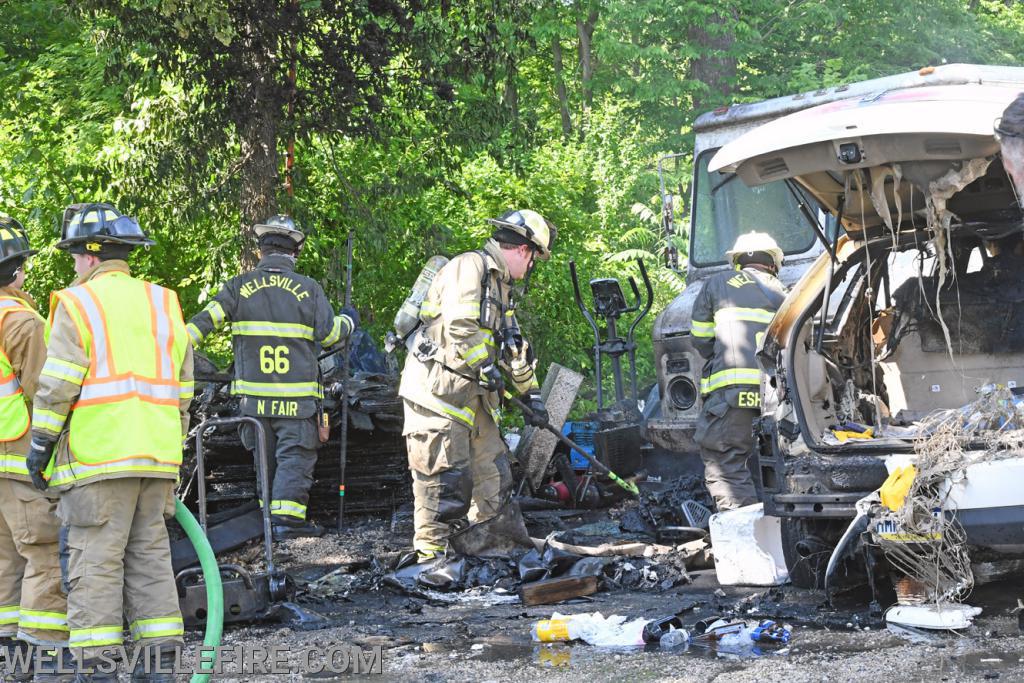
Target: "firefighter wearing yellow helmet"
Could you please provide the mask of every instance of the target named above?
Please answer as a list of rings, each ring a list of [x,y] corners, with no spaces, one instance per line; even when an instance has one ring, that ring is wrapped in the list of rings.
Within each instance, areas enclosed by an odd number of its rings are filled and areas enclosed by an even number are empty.
[[[547,419],[534,373],[536,361],[529,346],[519,332],[512,296],[514,282],[527,279],[536,259],[549,260],[557,229],[537,211],[516,209],[488,221],[495,229],[483,249],[458,255],[441,268],[434,279],[420,309],[421,326],[412,339],[399,390],[404,402],[404,427],[415,500],[414,523],[414,547],[421,563],[430,563],[443,554],[450,523],[468,516],[477,523],[494,517],[511,497],[511,477],[506,446],[496,423],[502,390],[522,393],[538,418]]]
[[[783,253],[771,236],[765,233],[751,232],[739,236],[732,249],[726,251],[734,270],[721,272],[706,280],[695,302],[692,315],[692,336],[694,346],[707,362],[701,382],[703,404],[695,435],[705,467],[706,484],[719,510],[733,509],[756,503],[757,497],[747,461],[753,445],[752,423],[759,416],[761,373],[755,356],[766,328],[788,292],[777,277],[783,262]]]

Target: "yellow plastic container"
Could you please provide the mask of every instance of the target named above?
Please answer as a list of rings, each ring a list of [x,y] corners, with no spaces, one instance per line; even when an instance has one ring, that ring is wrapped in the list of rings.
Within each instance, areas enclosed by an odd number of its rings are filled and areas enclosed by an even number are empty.
[[[883,505],[894,511],[898,511],[903,505],[916,476],[917,472],[915,465],[909,465],[904,467],[899,467],[894,470],[880,488],[880,498]]]

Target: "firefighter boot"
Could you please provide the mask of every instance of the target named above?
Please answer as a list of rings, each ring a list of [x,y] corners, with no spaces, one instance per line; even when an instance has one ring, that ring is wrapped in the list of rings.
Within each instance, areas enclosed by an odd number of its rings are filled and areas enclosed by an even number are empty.
[[[76,671],[74,683],[117,683],[118,679],[116,669],[113,671],[108,671],[111,665],[110,660],[104,660],[98,659],[84,659],[79,665],[76,661]]]
[[[322,527],[306,520],[288,517],[283,515],[274,515],[272,529],[273,540],[278,541],[287,539],[309,537],[320,537],[325,533],[325,529]]]
[[[163,647],[156,645],[145,647],[144,655],[138,659],[130,679],[132,683],[172,683],[176,680],[173,672],[176,660],[176,653],[173,646]]]

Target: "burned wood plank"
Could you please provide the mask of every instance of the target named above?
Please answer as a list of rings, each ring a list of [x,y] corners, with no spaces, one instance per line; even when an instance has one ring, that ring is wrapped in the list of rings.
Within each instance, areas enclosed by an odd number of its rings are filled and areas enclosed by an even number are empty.
[[[568,576],[543,580],[522,585],[519,590],[519,596],[525,606],[544,604],[551,604],[574,598],[596,593],[598,589],[598,576]]]
[[[570,411],[583,380],[584,376],[553,362],[549,367],[541,390],[541,394],[549,414],[549,422],[557,428],[561,429]],[[516,458],[523,467],[532,490],[539,490],[543,483],[544,475],[558,442],[554,435],[542,429],[527,427],[524,431],[523,438],[516,450]]]

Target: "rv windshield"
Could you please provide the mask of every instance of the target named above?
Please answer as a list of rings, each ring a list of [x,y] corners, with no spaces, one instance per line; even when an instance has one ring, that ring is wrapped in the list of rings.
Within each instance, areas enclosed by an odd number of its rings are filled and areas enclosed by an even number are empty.
[[[739,234],[752,231],[768,232],[787,255],[801,254],[814,246],[815,236],[795,197],[784,181],[776,181],[755,187],[749,187],[733,173],[707,172],[708,163],[717,149],[703,151],[698,159],[696,176],[693,224],[689,258],[694,266],[711,266],[726,263],[725,251],[731,248]],[[817,202],[798,185],[793,183],[792,188],[798,192],[812,209],[812,215],[826,226],[826,233],[831,237],[834,230],[835,219],[821,211]]]

